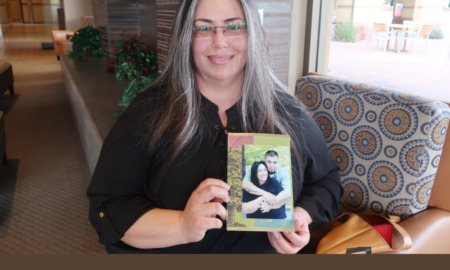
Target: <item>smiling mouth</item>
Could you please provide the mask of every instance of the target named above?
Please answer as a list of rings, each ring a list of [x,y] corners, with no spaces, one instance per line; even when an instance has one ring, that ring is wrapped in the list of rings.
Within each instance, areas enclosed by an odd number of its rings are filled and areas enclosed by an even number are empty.
[[[216,61],[224,61],[229,60],[233,57],[231,56],[220,56],[222,57],[216,56],[209,56],[210,59]]]

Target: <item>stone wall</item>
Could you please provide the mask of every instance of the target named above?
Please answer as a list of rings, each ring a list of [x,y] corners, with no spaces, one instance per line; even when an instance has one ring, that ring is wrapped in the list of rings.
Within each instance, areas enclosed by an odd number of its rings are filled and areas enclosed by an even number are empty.
[[[111,52],[111,48],[114,42],[126,39],[133,36],[140,36],[145,44],[156,46],[156,13],[155,0],[93,0],[93,6],[95,25],[100,31],[103,43],[103,48],[105,53],[108,54]]]

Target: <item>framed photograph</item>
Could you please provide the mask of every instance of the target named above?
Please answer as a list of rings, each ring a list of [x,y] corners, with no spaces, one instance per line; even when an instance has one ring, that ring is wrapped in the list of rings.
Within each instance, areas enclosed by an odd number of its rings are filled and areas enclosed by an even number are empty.
[[[227,230],[236,231],[295,231],[293,212],[293,199],[291,165],[290,136],[282,135],[251,133],[228,133],[228,165],[227,180],[231,187],[230,192],[230,201],[227,207]]]
[[[403,4],[404,3],[396,3],[395,6],[394,13],[394,17],[400,17],[402,16]]]

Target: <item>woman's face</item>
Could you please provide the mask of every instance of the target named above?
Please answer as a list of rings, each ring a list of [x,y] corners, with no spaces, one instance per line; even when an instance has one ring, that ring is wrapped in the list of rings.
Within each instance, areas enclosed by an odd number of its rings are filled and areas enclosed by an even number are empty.
[[[226,82],[235,82],[243,79],[244,69],[247,60],[248,34],[242,26],[240,30],[229,30],[224,32],[224,28],[216,28],[215,34],[212,30],[193,34],[193,43],[192,50],[194,63],[196,67],[197,78],[209,82]],[[240,25],[241,23],[245,23],[245,16],[243,10],[239,1],[210,0],[201,0],[198,5],[195,17],[194,26],[197,28],[204,28],[208,26]]]
[[[268,174],[267,167],[262,164],[261,163],[258,167],[257,172],[257,177],[261,186],[267,180]]]

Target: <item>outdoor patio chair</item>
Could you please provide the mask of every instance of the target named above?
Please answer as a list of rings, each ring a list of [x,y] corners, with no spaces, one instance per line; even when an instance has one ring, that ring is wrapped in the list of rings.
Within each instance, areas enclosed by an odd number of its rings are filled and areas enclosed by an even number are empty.
[[[418,29],[414,27],[408,28],[408,30],[406,38],[407,41],[410,40],[412,41],[411,47],[412,47],[415,55],[417,52],[417,47],[419,42],[424,41],[425,43],[425,52],[427,55],[428,51],[428,42],[430,34],[433,28],[433,24],[424,24],[419,26],[421,27]]]
[[[376,48],[378,48],[381,44],[381,48],[385,51],[387,50],[388,42],[391,37],[390,33],[389,32],[388,24],[384,23],[373,23],[371,27],[372,40],[376,40]]]

